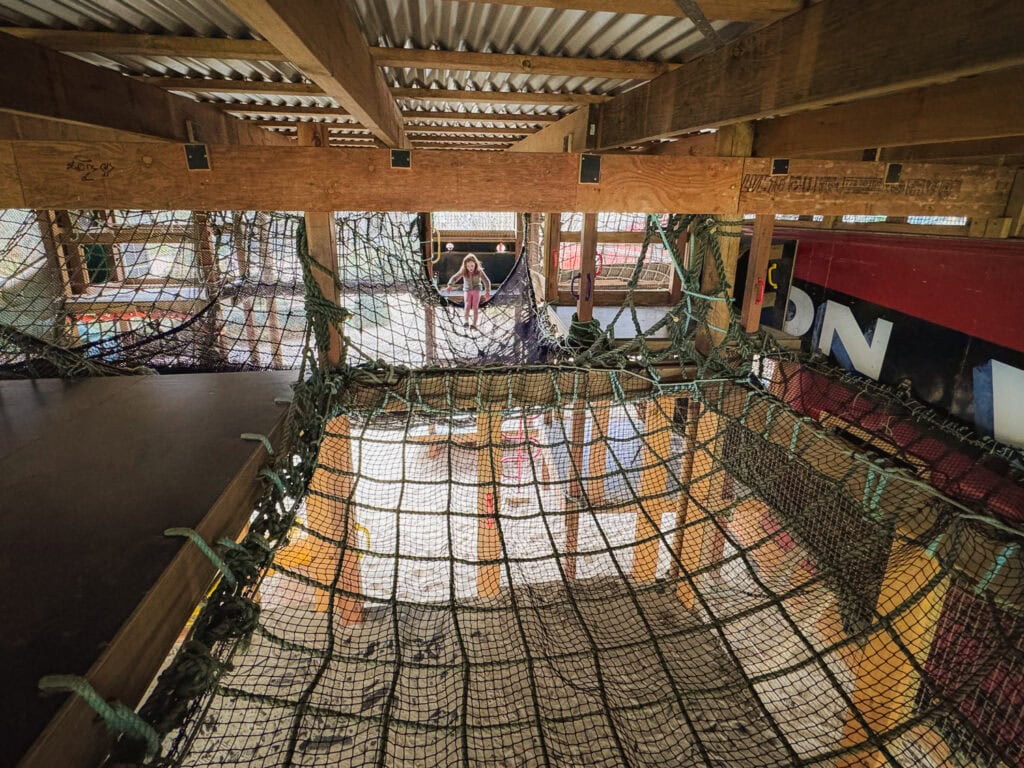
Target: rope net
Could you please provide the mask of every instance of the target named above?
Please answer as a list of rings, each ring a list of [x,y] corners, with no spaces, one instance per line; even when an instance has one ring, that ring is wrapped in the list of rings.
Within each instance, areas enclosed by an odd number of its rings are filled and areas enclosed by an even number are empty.
[[[500,276],[474,330],[466,327],[460,297],[440,290],[455,264],[427,261],[422,246],[434,238],[415,214],[336,214],[337,272],[329,281],[309,254],[306,221],[287,214],[207,214],[207,221],[253,222],[254,231],[277,233],[243,276],[236,250],[214,239],[218,281],[178,333],[145,336],[153,356],[127,355],[123,332],[90,345],[68,335],[75,300],[58,280],[34,294],[22,286],[46,273],[46,245],[31,246],[36,218],[27,217],[8,239],[3,268],[21,287],[5,295],[6,371],[37,374],[45,363],[63,374],[206,368],[211,346],[228,351],[219,366],[275,367],[274,336],[251,346],[239,297],[278,302],[284,366],[300,367],[282,450],[262,477],[264,489],[244,539],[215,546],[222,577],[138,713],[161,745],[122,725],[117,760],[150,766],[451,765],[562,766],[1024,766],[1024,562],[1020,550],[1024,497],[1017,451],[969,434],[882,386],[782,352],[765,337],[741,334],[728,306],[720,244],[738,225],[691,216],[606,217],[601,225],[624,265],[624,301],[591,324],[567,317],[568,334],[559,333],[560,308],[546,305],[532,279],[550,251],[535,216],[521,226],[523,246]],[[327,363],[333,333],[343,339],[339,366]],[[665,289],[666,305],[647,307],[641,293]],[[218,317],[214,342],[195,325]],[[175,280],[198,274],[186,257]],[[270,330],[252,310],[258,341]],[[262,251],[258,234],[246,254]]]

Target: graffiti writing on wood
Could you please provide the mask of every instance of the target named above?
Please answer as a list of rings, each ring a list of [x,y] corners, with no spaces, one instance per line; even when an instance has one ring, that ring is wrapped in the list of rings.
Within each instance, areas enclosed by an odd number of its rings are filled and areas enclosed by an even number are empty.
[[[75,155],[68,163],[66,167],[67,169],[81,174],[81,181],[92,181],[102,178],[106,178],[114,170],[114,166],[109,162],[96,163],[90,158]]]
[[[743,192],[756,193],[797,193],[821,195],[885,195],[917,198],[921,197],[941,199],[955,198],[960,194],[962,183],[961,179],[909,179],[887,184],[884,179],[878,177],[815,176],[754,174],[744,174],[741,187]]]

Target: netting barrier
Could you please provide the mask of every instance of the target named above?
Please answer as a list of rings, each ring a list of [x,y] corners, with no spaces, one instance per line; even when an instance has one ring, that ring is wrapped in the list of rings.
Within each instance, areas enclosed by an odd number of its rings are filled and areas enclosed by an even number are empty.
[[[459,298],[439,292],[424,262],[422,222],[413,214],[337,214],[339,307],[330,307],[313,274],[300,215],[205,214],[278,232],[258,264],[274,271],[238,276],[234,247],[215,239],[216,287],[186,258],[176,280],[199,280],[205,292],[179,346],[154,332],[154,357],[125,354],[145,331],[82,342],[74,294],[59,283],[4,295],[7,370],[19,375],[47,370],[100,373],[209,366],[274,367],[273,337],[252,346],[245,330],[245,297],[278,300],[290,318],[287,367],[300,367],[282,449],[262,475],[263,492],[244,539],[215,543],[223,577],[139,712],[158,737],[159,747],[123,727],[116,759],[149,766],[469,766],[1024,766],[1024,559],[1020,550],[1024,505],[1019,452],[964,432],[893,392],[813,360],[801,360],[713,318],[728,284],[709,294],[700,289],[706,261],[720,272],[719,238],[735,233],[735,225],[692,216],[651,216],[608,222],[607,231],[640,233],[614,287],[625,295],[606,318],[561,338],[530,277],[545,252],[536,217],[522,225],[524,246],[472,330],[464,326]],[[46,246],[26,247],[34,217],[11,236],[2,264],[21,263],[8,282],[46,273]],[[638,292],[665,289],[666,305],[647,315]],[[344,337],[341,366],[326,363],[331,332]],[[652,264],[667,264],[678,280],[678,299]],[[269,320],[252,317],[258,340]]]

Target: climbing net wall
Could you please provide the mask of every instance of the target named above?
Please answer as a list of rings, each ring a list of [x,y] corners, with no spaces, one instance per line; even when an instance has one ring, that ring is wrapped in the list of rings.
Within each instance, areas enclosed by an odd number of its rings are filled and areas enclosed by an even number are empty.
[[[709,319],[718,296],[702,292],[698,278],[727,227],[702,217],[646,217],[642,246],[624,291],[639,291],[647,253],[663,247],[682,283],[679,297],[655,326],[673,329],[658,346],[649,330],[629,338],[598,322],[557,339],[537,306],[527,269],[513,268],[474,333],[461,322],[461,308],[432,287],[411,215],[338,214],[340,311],[327,306],[312,273],[301,219],[280,215],[292,278],[262,290],[276,297],[303,293],[297,381],[283,448],[263,475],[264,490],[244,540],[216,542],[214,558],[223,575],[179,650],[118,743],[118,760],[154,766],[444,765],[753,766],[1024,766],[1024,562],[1020,550],[1024,498],[1015,451],[964,434],[887,391],[812,361],[797,360]],[[331,332],[346,339],[340,366],[325,360]],[[638,303],[628,295],[617,313],[639,323]],[[52,335],[45,348],[91,357]],[[688,260],[677,245],[693,233]]]

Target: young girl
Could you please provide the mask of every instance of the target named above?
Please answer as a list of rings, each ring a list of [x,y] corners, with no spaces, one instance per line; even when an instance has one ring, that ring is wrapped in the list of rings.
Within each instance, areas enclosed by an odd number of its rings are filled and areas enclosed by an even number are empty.
[[[471,308],[473,312],[472,328],[477,328],[481,290],[485,290],[484,300],[489,299],[491,288],[491,282],[483,270],[477,257],[473,253],[468,253],[463,260],[460,270],[452,276],[447,285],[449,291],[457,280],[462,279],[464,295],[464,327],[470,327],[469,315]]]

